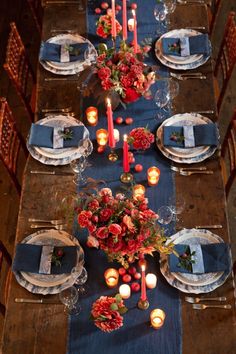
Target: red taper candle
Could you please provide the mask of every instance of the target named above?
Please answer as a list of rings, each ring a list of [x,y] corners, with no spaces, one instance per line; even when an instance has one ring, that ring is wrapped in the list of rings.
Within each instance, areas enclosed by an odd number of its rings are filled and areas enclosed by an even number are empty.
[[[107,114],[108,128],[108,132],[109,136],[108,143],[110,148],[115,148],[116,142],[115,144],[114,131],[113,118],[113,114],[111,104],[111,102],[109,98],[107,98]]]
[[[128,173],[130,170],[129,161],[128,152],[129,148],[127,140],[127,135],[125,134],[123,138],[124,139],[123,144],[123,169],[124,173]]]
[[[123,34],[123,39],[124,41],[127,40],[127,5],[126,0],[123,0],[122,16],[122,20]]]
[[[115,11],[116,13],[115,6],[115,0],[112,0],[112,19],[111,17],[112,26],[111,33],[113,38],[116,38],[117,35],[116,30],[116,20]]]
[[[136,12],[134,9],[132,11],[134,22],[133,41],[134,39],[134,53],[136,54],[138,50],[137,32],[137,23]]]

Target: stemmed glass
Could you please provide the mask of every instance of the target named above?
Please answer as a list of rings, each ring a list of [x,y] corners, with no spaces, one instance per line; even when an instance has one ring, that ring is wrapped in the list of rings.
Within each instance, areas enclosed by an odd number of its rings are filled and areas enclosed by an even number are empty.
[[[73,268],[71,272],[72,278],[74,278],[74,284],[77,285],[78,285],[78,291],[81,295],[85,294],[87,289],[86,288],[85,284],[88,278],[88,274],[86,269],[83,267],[77,266]]]
[[[175,199],[171,197],[169,200],[169,207],[171,210],[174,216],[174,220],[177,221],[179,221],[179,218],[177,216],[181,214],[183,211],[185,207],[185,201],[183,197],[181,196],[177,196],[176,199]]]
[[[87,167],[86,165],[87,163],[86,158],[83,154],[81,157],[77,159],[72,161],[70,164],[71,168],[75,174],[73,181],[77,186],[80,185],[84,185],[87,181],[87,177],[82,174],[86,168]]]
[[[176,0],[165,0],[159,3],[154,6],[154,16],[157,21],[159,26],[158,27],[157,34],[161,35],[162,33],[161,26],[164,21],[166,21],[167,24],[169,24],[169,19],[168,14],[173,13],[176,7]]]
[[[170,207],[168,206],[162,206],[158,209],[157,213],[159,217],[158,220],[159,223],[163,225],[167,225],[172,221],[173,217],[173,213]]]
[[[81,307],[78,302],[79,296],[77,289],[73,286],[70,287],[63,290],[59,293],[59,298],[61,302],[65,305],[64,311],[70,315],[76,315],[80,313],[81,309]]]
[[[157,106],[162,110],[158,112],[158,113],[156,118],[161,120],[166,118],[166,115],[170,112],[168,112],[171,107],[171,102],[173,98],[177,96],[179,91],[179,84],[175,81],[171,79],[165,78],[167,79],[162,79],[158,80],[156,84],[157,90],[154,96],[154,100]]]

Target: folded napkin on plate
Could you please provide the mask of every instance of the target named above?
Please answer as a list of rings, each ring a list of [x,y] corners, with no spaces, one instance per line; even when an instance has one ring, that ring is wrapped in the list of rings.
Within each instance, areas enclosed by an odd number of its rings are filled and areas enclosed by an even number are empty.
[[[29,139],[28,144],[34,146],[44,147],[51,148],[55,148],[53,149],[59,148],[78,147],[80,142],[83,138],[84,130],[84,126],[82,125],[77,126],[61,127],[52,127],[44,125],[36,124],[33,123],[30,130]],[[64,134],[69,131],[70,139],[63,137],[63,132]]]
[[[213,124],[207,124],[187,126],[163,126],[163,146],[170,146],[182,148],[190,148],[198,146],[218,146],[219,141],[218,136],[218,130],[216,124],[212,123]]]
[[[163,38],[162,41],[162,50],[163,54],[168,55],[181,56],[183,57],[196,54],[201,54],[210,55],[211,49],[209,42],[208,35],[206,34],[203,34],[199,35],[187,37],[177,38]]]
[[[33,273],[46,274],[57,274],[70,273],[72,269],[76,264],[77,260],[77,254],[78,246],[66,246],[58,247],[37,245],[27,244],[18,244],[16,247],[16,251],[12,267],[13,271],[21,271]],[[52,252],[56,253],[59,249],[63,251],[63,255],[60,259],[62,265],[56,265],[55,262],[51,262],[52,258]]]
[[[209,244],[203,245],[197,244],[187,245],[181,244],[175,245],[175,249],[180,256],[186,253],[186,248],[190,250],[191,253],[195,251],[195,255],[191,257],[196,262],[191,265],[192,271],[179,266],[179,258],[172,254],[169,257],[169,268],[171,272],[177,272],[195,274],[199,274],[213,272],[219,272],[229,270],[231,266],[229,251],[229,245],[224,243],[218,243],[216,244]]]
[[[86,42],[82,43],[70,44],[63,44],[63,45],[52,43],[46,42],[42,42],[41,44],[39,58],[41,60],[47,61],[62,62],[71,62],[80,60],[84,60],[84,54],[88,47],[88,43]]]

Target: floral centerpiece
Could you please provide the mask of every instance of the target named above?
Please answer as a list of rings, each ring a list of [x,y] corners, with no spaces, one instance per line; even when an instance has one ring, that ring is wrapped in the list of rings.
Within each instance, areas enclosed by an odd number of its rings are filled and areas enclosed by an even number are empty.
[[[173,245],[171,244],[167,246],[165,244],[166,239],[162,231],[156,221],[158,216],[155,212],[148,208],[148,203],[147,199],[143,197],[137,198],[127,198],[120,193],[113,197],[112,192],[109,188],[103,188],[95,195],[88,197],[80,203],[78,210],[78,224],[83,228],[87,228],[89,232],[87,245],[102,249],[107,255],[110,261],[116,260],[121,263],[124,267],[128,267],[130,263],[139,258],[140,254],[151,254],[155,251],[166,253],[171,253]]]
[[[93,303],[91,312],[91,316],[94,321],[94,324],[100,329],[105,332],[110,332],[119,329],[123,324],[123,317],[120,315],[128,312],[121,297],[118,293],[115,297],[102,296]]]
[[[135,128],[129,133],[128,138],[128,143],[134,146],[133,147],[133,148],[139,150],[146,150],[146,149],[150,148],[152,142],[153,143],[155,139],[154,136],[154,134],[150,132],[151,131],[147,128],[141,127],[137,127],[139,128]]]
[[[104,15],[102,15],[97,22],[97,26],[96,33],[97,35],[103,38],[106,38],[110,36],[111,34],[112,24],[112,20],[110,15],[108,14]],[[118,34],[122,31],[122,27],[118,21],[116,19],[116,31]]]

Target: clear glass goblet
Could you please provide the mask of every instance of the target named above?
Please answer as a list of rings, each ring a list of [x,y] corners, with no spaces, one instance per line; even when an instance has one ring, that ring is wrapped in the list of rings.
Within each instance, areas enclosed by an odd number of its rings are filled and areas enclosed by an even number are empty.
[[[65,305],[64,311],[70,315],[76,315],[80,313],[81,309],[81,307],[78,302],[79,296],[77,289],[73,286],[72,286],[62,290],[59,294],[59,298],[61,302]]]
[[[154,10],[153,13],[155,18],[158,23],[157,31],[156,34],[160,36],[164,31],[164,27],[163,29],[162,27],[164,23],[165,18],[166,20],[167,11],[166,13],[166,8],[164,4],[165,3],[159,3],[154,6]]]
[[[87,166],[87,161],[85,156],[84,155],[79,158],[75,160],[73,160],[70,164],[71,169],[72,169],[75,175],[74,176],[73,181],[77,186],[80,185],[84,185],[87,181],[87,177],[83,175],[83,173]]]
[[[86,269],[83,266],[82,269],[80,273],[74,283],[76,285],[78,285],[78,292],[82,295],[86,293],[87,291],[87,286],[85,286],[85,284],[88,278],[88,274]],[[73,269],[72,270],[73,272]]]
[[[157,91],[156,92],[154,96],[154,100],[159,109],[160,109],[158,113],[156,118],[159,120],[162,120],[166,118],[168,113],[171,108],[171,101],[178,95],[179,91],[179,84],[175,81],[171,79],[167,78],[165,79],[161,79],[156,82]]]
[[[181,196],[176,196],[176,198],[170,198],[169,203],[169,207],[171,210],[173,214],[174,218],[175,221],[179,221],[178,215],[180,215],[183,211],[185,207],[185,201],[183,197]]]
[[[164,0],[164,4],[166,9],[166,19],[165,19],[167,24],[169,25],[170,23],[170,19],[168,15],[169,15],[169,14],[174,12],[176,7],[176,0]]]
[[[162,206],[158,209],[157,213],[159,217],[158,220],[159,223],[163,225],[167,225],[172,221],[173,217],[173,213],[170,207],[166,206]]]

